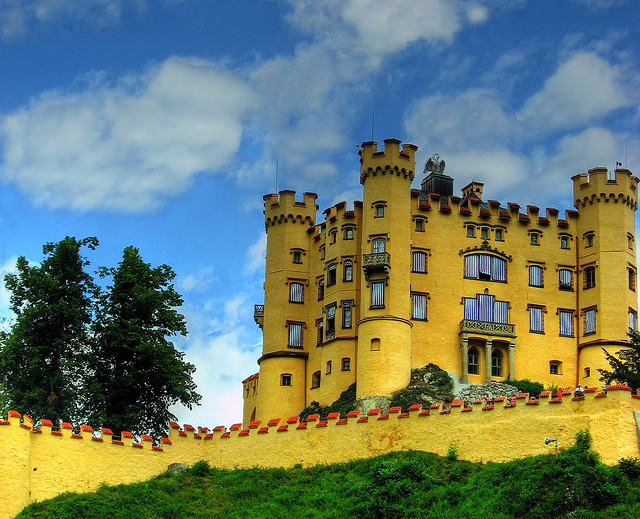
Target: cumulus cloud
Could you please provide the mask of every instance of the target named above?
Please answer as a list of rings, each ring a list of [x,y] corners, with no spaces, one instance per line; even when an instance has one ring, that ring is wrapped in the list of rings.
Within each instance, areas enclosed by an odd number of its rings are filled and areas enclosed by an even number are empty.
[[[628,96],[623,85],[619,66],[614,65],[592,52],[577,52],[559,66],[557,70],[545,83],[544,87],[525,102],[518,116],[523,121],[531,128],[537,128],[543,131],[547,130],[576,128],[586,123],[592,122],[629,103]]]
[[[181,192],[190,186],[196,174],[205,171],[217,171],[233,159],[241,141],[244,117],[255,100],[253,92],[234,74],[214,64],[198,60],[171,58],[141,74],[122,78],[114,85],[99,77],[93,79],[87,88],[80,92],[47,92],[27,106],[0,119],[0,136],[2,140],[4,160],[0,173],[3,179],[12,182],[38,202],[53,207],[65,207],[80,210],[99,208],[129,212],[141,211],[154,207],[165,198]]]
[[[254,244],[250,246],[247,252],[247,265],[245,271],[248,274],[252,274],[265,269],[267,237],[266,233],[260,235]]]

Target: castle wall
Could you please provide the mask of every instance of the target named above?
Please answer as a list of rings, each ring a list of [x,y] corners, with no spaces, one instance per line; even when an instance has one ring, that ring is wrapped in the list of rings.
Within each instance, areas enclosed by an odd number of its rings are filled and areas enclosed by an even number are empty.
[[[152,448],[149,440],[136,447],[126,438],[123,444],[113,443],[108,433],[98,441],[87,431],[73,437],[68,428],[55,435],[46,424],[35,433],[27,416],[23,427],[18,413],[0,424],[0,495],[4,504],[0,509],[0,519],[12,518],[28,503],[53,497],[61,493],[94,491],[101,484],[124,484],[143,480],[164,472],[171,463],[192,463],[206,459],[212,466],[226,469],[260,467],[291,467],[298,463],[304,466],[335,463],[409,449],[422,450],[445,455],[452,443],[456,445],[460,459],[478,462],[498,462],[553,452],[550,446],[544,445],[544,437],[558,438],[560,448],[572,445],[577,431],[588,428],[593,438],[593,446],[606,464],[613,465],[622,457],[640,457],[634,411],[640,411],[640,399],[630,396],[628,390],[610,390],[605,398],[597,398],[589,392],[582,401],[573,401],[569,395],[560,403],[552,403],[543,397],[537,405],[526,405],[524,399],[518,400],[516,407],[506,408],[497,402],[492,410],[482,410],[482,404],[473,407],[471,412],[463,412],[461,408],[452,408],[450,414],[441,414],[438,408],[427,413],[418,409],[405,414],[375,415],[323,422],[297,423],[297,418],[264,422],[241,431],[239,424],[232,426],[230,432],[221,427],[211,432],[184,425],[185,433],[172,424],[169,437],[160,448]]]

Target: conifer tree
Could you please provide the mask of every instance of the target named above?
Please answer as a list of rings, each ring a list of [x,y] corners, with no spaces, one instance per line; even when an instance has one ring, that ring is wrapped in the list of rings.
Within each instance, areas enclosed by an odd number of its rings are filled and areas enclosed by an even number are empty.
[[[614,381],[628,385],[635,391],[640,387],[640,333],[633,331],[629,333],[631,341],[628,348],[624,348],[613,354],[611,354],[603,348],[607,360],[611,366],[611,370],[598,369],[601,375],[601,379],[608,384]]]

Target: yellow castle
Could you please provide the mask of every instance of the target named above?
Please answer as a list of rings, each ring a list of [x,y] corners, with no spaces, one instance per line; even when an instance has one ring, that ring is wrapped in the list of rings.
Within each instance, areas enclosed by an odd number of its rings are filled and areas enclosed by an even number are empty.
[[[267,243],[264,304],[255,306],[254,318],[263,331],[263,352],[258,360],[260,371],[244,380],[244,423],[296,415],[312,401],[328,406],[350,385],[357,381],[357,398],[391,394],[408,386],[411,369],[434,363],[458,377],[463,384],[527,378],[552,386],[599,385],[598,368],[609,368],[602,347],[612,353],[625,345],[628,330],[637,328],[635,221],[638,179],[627,169],[596,168],[572,178],[575,210],[545,209],[527,205],[526,212],[517,204],[483,199],[483,183],[473,182],[462,189],[462,196],[453,195],[453,178],[444,174],[444,164],[436,154],[427,162],[420,190],[413,188],[416,146],[388,138],[382,151],[375,142],[364,142],[359,153],[363,199],[350,208],[342,202],[324,211],[325,221],[316,225],[316,193],[305,193],[299,202],[292,190],[263,196]]]

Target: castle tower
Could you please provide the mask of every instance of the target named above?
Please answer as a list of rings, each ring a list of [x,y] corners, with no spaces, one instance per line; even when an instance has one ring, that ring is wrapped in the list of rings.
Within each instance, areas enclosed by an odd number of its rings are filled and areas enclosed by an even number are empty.
[[[576,321],[575,331],[579,351],[577,381],[584,385],[595,385],[599,383],[599,368],[611,369],[603,354],[602,347],[612,354],[624,346],[629,328],[637,329],[637,308],[635,222],[635,213],[638,203],[637,180],[628,169],[617,169],[611,178],[606,168],[593,168],[586,174],[580,174],[572,177],[575,206],[579,211],[578,228],[576,239],[577,277],[575,281],[576,293]]]
[[[411,360],[411,307],[410,288],[411,254],[410,220],[411,184],[414,177],[416,145],[404,144],[400,150],[400,140],[386,139],[384,151],[378,151],[376,142],[364,142],[359,153],[361,158],[361,181],[363,185],[362,232],[362,258],[363,274],[361,284],[360,319],[357,325],[358,346],[357,351],[357,397],[376,395],[388,395],[407,386],[410,380]]]
[[[274,194],[265,195],[265,226],[267,234],[264,311],[262,324],[263,330],[263,352],[259,360],[260,368],[256,413],[249,416],[251,420],[266,420],[278,417],[286,418],[296,414],[305,407],[306,364],[308,356],[310,333],[308,329],[310,292],[309,283],[310,264],[309,257],[309,238],[307,232],[310,226],[314,226],[317,207],[315,201],[318,196],[314,193],[304,193],[302,202],[295,201],[295,191],[280,191],[278,195]]]

